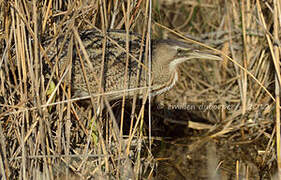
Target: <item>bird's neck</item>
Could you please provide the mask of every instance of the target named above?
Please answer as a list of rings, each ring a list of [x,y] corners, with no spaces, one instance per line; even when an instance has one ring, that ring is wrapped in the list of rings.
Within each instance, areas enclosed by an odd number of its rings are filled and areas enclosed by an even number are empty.
[[[158,95],[163,93],[169,90],[175,85],[179,78],[178,72],[175,70],[171,75],[168,81],[160,85],[154,85],[152,88],[152,96]]]
[[[173,59],[173,60],[169,62],[169,69],[172,73],[172,71],[176,71],[176,67],[180,64],[190,59],[186,57],[179,57],[181,58]]]

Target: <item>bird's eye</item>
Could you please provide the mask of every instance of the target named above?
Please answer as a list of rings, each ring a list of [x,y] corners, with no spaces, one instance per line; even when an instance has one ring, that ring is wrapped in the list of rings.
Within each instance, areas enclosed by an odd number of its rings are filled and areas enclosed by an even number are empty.
[[[185,56],[187,54],[187,50],[185,49],[177,49],[177,56]]]

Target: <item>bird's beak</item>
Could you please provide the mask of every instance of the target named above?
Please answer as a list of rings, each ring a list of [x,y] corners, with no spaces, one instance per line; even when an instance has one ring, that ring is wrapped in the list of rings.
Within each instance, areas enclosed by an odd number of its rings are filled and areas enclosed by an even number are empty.
[[[191,50],[191,48],[185,48],[181,46],[173,46],[178,50],[180,50],[184,52],[178,57],[172,61],[169,65],[170,70],[171,70],[175,69],[177,65],[186,61],[195,59],[212,60],[218,60],[218,61],[222,60],[222,58],[216,55],[212,54],[209,52],[200,51],[196,50]]]
[[[186,57],[186,60],[194,59],[198,59],[215,60],[222,60],[222,58],[218,56],[213,54],[213,53],[205,51],[194,50],[186,44],[182,42],[177,42],[177,44],[172,47],[178,51],[180,50],[183,51],[183,54],[179,56],[182,56],[178,58],[181,58]]]
[[[191,59],[199,59],[214,60],[218,60],[218,61],[222,60],[222,58],[216,55],[211,54],[211,53],[206,52],[192,51],[194,52],[189,52],[188,54],[188,58]]]

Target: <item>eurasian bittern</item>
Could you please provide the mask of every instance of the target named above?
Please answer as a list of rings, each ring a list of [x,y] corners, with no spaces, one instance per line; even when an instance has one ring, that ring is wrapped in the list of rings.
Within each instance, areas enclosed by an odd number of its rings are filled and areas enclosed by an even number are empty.
[[[109,100],[121,98],[125,89],[128,96],[132,96],[136,93],[141,96],[143,92],[144,88],[140,90],[139,87],[148,87],[148,66],[144,66],[145,52],[145,47],[140,35],[130,33],[128,37],[129,47],[129,55],[126,50],[126,32],[122,31],[108,31],[104,37],[101,33],[95,30],[88,30],[79,33],[81,41],[76,41],[72,48],[73,52],[72,57],[72,71],[71,86],[75,97],[79,97],[97,94],[100,92],[101,83],[105,94],[109,93]],[[206,53],[196,51],[192,46],[182,42],[173,40],[152,40],[151,87],[152,95],[160,94],[172,88],[175,84],[179,77],[177,67],[181,63],[189,59],[200,58],[219,60],[219,57]],[[47,53],[52,60],[57,55],[60,69],[65,69],[69,64],[71,58],[67,58],[67,53],[69,50],[69,38],[67,41],[62,37],[57,40],[57,48],[51,48]],[[99,84],[101,75],[103,78]],[[139,89],[132,91],[129,89]],[[57,54],[63,48],[60,54]]]

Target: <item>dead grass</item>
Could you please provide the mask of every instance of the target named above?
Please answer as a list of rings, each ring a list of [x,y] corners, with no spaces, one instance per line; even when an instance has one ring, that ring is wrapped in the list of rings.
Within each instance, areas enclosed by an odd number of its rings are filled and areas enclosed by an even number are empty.
[[[73,173],[79,178],[93,177],[106,178],[126,178],[139,177],[146,172],[141,170],[141,156],[150,156],[149,153],[141,155],[141,149],[137,150],[136,147],[141,145],[143,137],[140,124],[144,120],[139,111],[134,113],[139,118],[131,117],[139,123],[132,124],[130,138],[123,139],[122,133],[123,115],[121,115],[120,130],[112,113],[108,117],[94,112],[102,111],[103,100],[97,99],[98,105],[92,98],[92,103],[87,108],[78,106],[75,101],[71,100],[71,92],[67,81],[62,80],[70,78],[71,68],[66,68],[64,72],[58,71],[56,63],[50,61],[46,55],[50,47],[54,45],[58,37],[65,37],[61,47],[58,47],[58,55],[67,51],[67,57],[71,58],[73,53],[71,47],[67,50],[63,49],[65,41],[74,33],[74,38],[79,38],[77,31],[91,28],[95,28],[100,31],[106,31],[106,29],[124,29],[132,31],[139,29],[138,33],[145,35],[148,19],[147,2],[143,1],[127,3],[115,1],[94,1],[90,3],[83,1],[47,1],[40,3],[36,1],[24,1],[20,2],[14,1],[5,2],[1,1],[1,11],[6,13],[1,14],[2,30],[1,42],[4,46],[1,50],[1,118],[2,122],[1,127],[1,148],[3,153],[1,174],[6,179],[16,178],[25,179],[50,179],[66,177],[67,180]],[[51,42],[48,47],[43,46],[44,38]],[[105,103],[111,113],[111,108],[109,104]],[[98,82],[103,77],[97,77]],[[131,166],[134,161],[135,167]],[[46,69],[48,65],[52,67]],[[121,114],[125,114],[123,109]]]
[[[248,172],[258,172],[260,178],[271,178],[281,166],[280,153],[280,138],[279,85],[280,79],[279,56],[279,33],[280,4],[271,2],[231,1],[199,1],[154,0],[151,29],[153,38],[177,38],[193,44],[197,50],[212,51],[224,58],[221,62],[192,60],[181,66],[181,79],[173,90],[158,97],[154,100],[166,110],[179,109],[191,114],[190,122],[196,121],[193,115],[206,119],[202,124],[208,124],[207,130],[196,130],[186,139],[174,139],[168,143],[176,146],[161,148],[154,140],[152,145],[159,154],[153,154],[150,150],[147,130],[147,109],[145,105],[146,98],[138,105],[136,97],[129,101],[131,105],[123,98],[119,104],[123,104],[117,109],[107,101],[105,96],[99,96],[98,100],[92,98],[90,103],[84,106],[71,99],[70,85],[62,78],[70,78],[71,71],[66,69],[61,75],[56,65],[46,71],[45,64],[53,64],[46,55],[49,47],[41,46],[45,39],[50,39],[55,43],[58,37],[72,37],[79,40],[76,31],[93,28],[103,32],[109,29],[123,29],[136,32],[146,38],[149,25],[149,14],[148,1],[131,1],[130,6],[124,1],[93,1],[89,4],[85,1],[43,1],[42,4],[36,1],[0,1],[0,68],[0,141],[1,146],[0,173],[3,179],[31,179],[86,178],[93,177],[99,179],[159,179],[188,178],[192,168],[197,168],[194,164],[186,163],[192,161],[194,153],[205,148],[207,142],[217,144],[203,156],[209,160],[206,170],[207,177],[211,178],[210,172],[217,171],[213,177],[230,178],[236,177],[257,178]],[[177,122],[178,118],[186,118],[185,112],[173,117],[171,122]],[[162,134],[162,138],[152,137],[166,143],[166,136]],[[173,163],[166,161],[166,156],[174,159]],[[67,52],[70,58],[72,53],[71,47]],[[172,170],[163,170],[169,166],[173,167]],[[157,112],[152,112],[150,116],[154,117]],[[250,170],[242,172],[241,167]],[[97,81],[101,81],[102,77],[96,77]],[[224,151],[231,152],[228,157]],[[161,166],[164,160],[166,165]],[[155,169],[157,163],[159,167]]]

